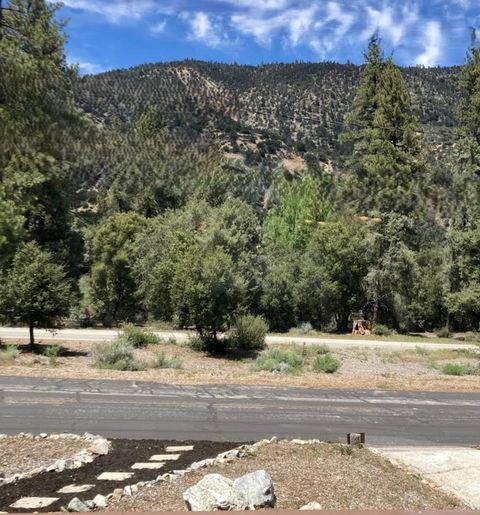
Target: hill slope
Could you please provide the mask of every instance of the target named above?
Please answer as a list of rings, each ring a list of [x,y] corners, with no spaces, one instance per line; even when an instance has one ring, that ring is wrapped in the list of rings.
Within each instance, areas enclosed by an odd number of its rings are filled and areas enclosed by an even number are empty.
[[[361,67],[347,64],[321,63],[270,64],[256,67],[192,61],[176,62],[144,65],[81,78],[77,88],[77,97],[81,105],[99,123],[108,125],[118,118],[127,126],[134,122],[149,107],[157,111],[161,126],[178,147],[217,139],[230,157],[239,156],[248,164],[282,164],[293,167],[302,167],[305,160],[322,161],[337,157],[341,152],[336,138],[343,128],[343,119],[351,104],[360,77]],[[427,138],[440,145],[449,139],[451,130],[455,123],[454,108],[457,99],[456,86],[457,67],[445,68],[406,68],[402,70],[407,81],[417,113]]]

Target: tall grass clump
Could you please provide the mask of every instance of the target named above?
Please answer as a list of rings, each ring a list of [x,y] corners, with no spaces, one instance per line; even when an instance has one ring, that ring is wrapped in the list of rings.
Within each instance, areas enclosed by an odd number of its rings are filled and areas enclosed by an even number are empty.
[[[110,343],[105,343],[97,345],[94,352],[95,365],[97,369],[102,369],[126,371],[137,371],[146,369],[146,364],[142,361],[135,358],[133,345],[121,339],[118,339]]]
[[[179,369],[183,368],[183,360],[180,356],[176,356],[166,357],[164,350],[157,349],[155,352],[155,356],[154,361],[151,368],[164,369]]]
[[[0,362],[6,362],[13,361],[18,358],[21,352],[16,345],[8,345],[4,350],[0,350]]]
[[[292,351],[288,351],[277,349],[270,349],[259,356],[252,367],[254,371],[262,371],[283,373],[298,374],[303,371],[304,363],[304,359],[299,353]]]
[[[265,340],[268,330],[268,325],[262,316],[254,316],[249,314],[242,316],[236,318],[234,327],[228,336],[229,346],[231,350],[244,351],[256,351],[263,350],[266,346],[266,340]]]
[[[337,371],[340,366],[340,363],[332,354],[328,353],[323,355],[318,355],[315,360],[312,367],[315,372],[334,373]]]
[[[121,334],[119,334],[119,338],[136,348],[144,347],[148,345],[153,345],[162,343],[162,340],[159,336],[152,332],[140,327],[138,327],[132,324],[126,324],[122,326]]]
[[[459,376],[472,375],[476,375],[480,374],[480,367],[469,364],[468,363],[464,364],[454,364],[450,363],[452,364],[447,364],[443,366],[442,372],[446,375]]]
[[[58,345],[50,345],[52,346],[47,346],[44,351],[44,355],[49,359],[49,362],[51,366],[56,366],[57,364],[57,359],[60,353],[61,349],[62,348]]]

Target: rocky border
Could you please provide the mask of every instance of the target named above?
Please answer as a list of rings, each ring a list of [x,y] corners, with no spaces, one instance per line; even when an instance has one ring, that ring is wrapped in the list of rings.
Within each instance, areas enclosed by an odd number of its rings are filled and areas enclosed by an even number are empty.
[[[106,508],[111,499],[118,500],[125,496],[131,497],[138,493],[142,488],[151,488],[156,484],[168,481],[173,481],[182,477],[187,473],[214,465],[228,463],[248,455],[253,454],[262,446],[278,441],[278,438],[275,436],[270,439],[265,439],[250,445],[243,445],[225,452],[219,454],[214,458],[205,459],[191,464],[187,469],[181,470],[174,470],[173,473],[166,473],[157,477],[155,480],[128,485],[123,488],[116,489],[111,493],[106,496],[101,495],[97,495],[94,499],[82,501],[77,497],[73,498],[69,503],[67,509],[72,512],[85,512],[93,510],[97,508]],[[307,441],[300,441],[303,443],[320,443],[320,440],[309,440]],[[292,443],[297,442],[301,440],[292,440]]]
[[[20,433],[16,435],[10,435],[0,434],[0,439],[13,438],[28,438],[38,440],[42,439],[57,440],[63,439],[78,440],[84,439],[89,445],[72,456],[66,458],[62,458],[49,465],[36,468],[24,473],[18,473],[6,478],[0,478],[0,486],[17,482],[23,479],[31,478],[44,472],[62,472],[65,470],[82,468],[85,465],[93,462],[97,456],[108,454],[110,449],[110,442],[105,438],[99,435],[94,435],[90,433],[85,433],[81,435],[70,433],[53,433],[49,435],[45,433],[41,433],[35,436],[31,433]]]

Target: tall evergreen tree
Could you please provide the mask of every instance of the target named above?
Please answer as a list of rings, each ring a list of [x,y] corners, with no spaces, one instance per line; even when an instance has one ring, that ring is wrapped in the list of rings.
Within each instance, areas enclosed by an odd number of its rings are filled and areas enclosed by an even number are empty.
[[[459,86],[461,97],[458,107],[458,116],[459,126],[456,132],[456,142],[453,157],[453,197],[450,203],[455,206],[452,212],[453,224],[458,229],[476,228],[480,219],[480,49],[476,40],[476,33],[472,32],[472,45],[468,50],[466,63],[462,68],[459,80]]]
[[[386,212],[393,211],[408,214],[418,209],[421,189],[427,177],[428,170],[416,121],[412,108],[410,96],[400,71],[390,59],[383,61],[378,37],[373,37],[365,55],[366,63],[360,86],[355,99],[352,111],[346,121],[351,125],[351,131],[344,135],[344,140],[354,142],[351,158],[347,162],[354,174],[349,183],[350,193],[359,212],[375,211]]]
[[[70,206],[68,166],[72,159],[74,140],[80,133],[82,119],[75,105],[72,90],[72,71],[66,64],[63,48],[65,39],[61,25],[54,19],[58,6],[44,0],[9,0],[8,9],[2,9],[2,22],[0,26],[0,204],[8,203],[17,207],[11,217],[12,225],[18,224],[18,218],[22,217],[26,236],[53,250],[66,252],[67,242],[69,238]]]

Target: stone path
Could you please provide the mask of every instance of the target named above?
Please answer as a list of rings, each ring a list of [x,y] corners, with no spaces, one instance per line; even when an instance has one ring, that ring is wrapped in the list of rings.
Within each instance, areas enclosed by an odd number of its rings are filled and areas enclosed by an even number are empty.
[[[107,504],[107,497],[111,494],[115,497],[134,495],[145,483],[156,479],[164,474],[187,469],[195,462],[200,462],[236,448],[246,442],[234,442],[201,440],[178,442],[174,440],[148,439],[150,440],[112,439],[109,453],[100,457],[80,468],[46,472],[6,485],[0,486],[0,515],[4,512],[14,513],[39,512],[59,512],[74,500],[78,507],[85,506],[91,510],[102,507]]]
[[[166,462],[170,462],[177,461],[181,456],[180,452],[189,452],[194,450],[194,445],[187,446],[167,446],[164,450],[165,454],[155,454],[151,456],[149,462],[138,462],[131,465],[131,471],[105,471],[96,477],[97,481],[107,481],[112,482],[112,493],[115,489],[114,483],[122,482],[134,478],[135,474],[134,470],[145,469],[157,471],[164,467]],[[37,510],[50,506],[60,499],[59,497],[22,497],[11,504],[9,508],[20,510]],[[69,484],[57,490],[61,494],[70,494],[74,495],[88,492],[95,488],[96,484],[83,484],[79,485],[73,484]],[[89,494],[90,499],[93,494]],[[98,497],[103,499],[103,495]]]

